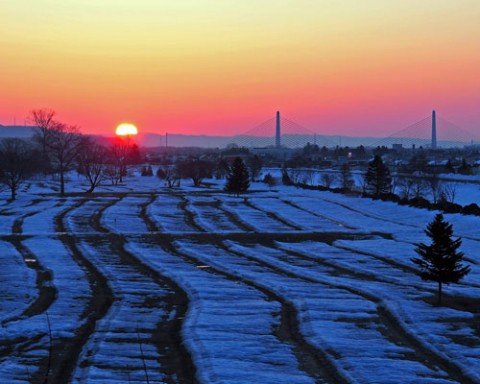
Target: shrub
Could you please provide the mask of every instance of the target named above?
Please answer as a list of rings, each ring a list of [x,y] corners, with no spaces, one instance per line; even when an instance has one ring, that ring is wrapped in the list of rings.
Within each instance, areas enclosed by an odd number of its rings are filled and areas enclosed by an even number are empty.
[[[432,204],[426,199],[421,197],[416,197],[409,200],[409,205],[415,207],[430,209],[431,209]]]
[[[270,187],[272,187],[276,185],[276,181],[274,177],[269,173],[267,173],[264,177],[262,181]]]
[[[473,203],[468,205],[467,205],[462,208],[462,213],[465,214],[480,215],[480,208],[477,204]]]

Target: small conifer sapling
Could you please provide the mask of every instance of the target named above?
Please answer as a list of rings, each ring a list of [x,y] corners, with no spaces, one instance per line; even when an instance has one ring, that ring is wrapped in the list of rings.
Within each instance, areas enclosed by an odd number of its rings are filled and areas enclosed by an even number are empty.
[[[422,243],[417,243],[415,251],[419,256],[410,260],[420,267],[419,276],[424,280],[434,281],[438,283],[438,304],[441,304],[442,298],[442,284],[456,283],[470,272],[470,266],[462,265],[464,253],[458,250],[461,245],[461,238],[453,239],[453,233],[452,224],[445,221],[442,214],[437,214],[432,222],[427,225],[426,234],[433,242],[429,245]]]

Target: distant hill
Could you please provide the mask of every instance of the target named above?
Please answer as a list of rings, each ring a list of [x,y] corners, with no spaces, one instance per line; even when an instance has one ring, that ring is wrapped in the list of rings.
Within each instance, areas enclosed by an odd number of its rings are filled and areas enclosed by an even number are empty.
[[[190,147],[217,148],[222,148],[232,145],[260,148],[275,146],[275,137],[266,137],[239,135],[233,136],[184,135],[178,134],[168,134],[168,138],[164,135],[152,133],[145,133],[138,136],[137,141],[140,146],[149,147]],[[431,139],[400,137],[374,137],[327,135],[307,135],[303,134],[295,135],[282,135],[281,141],[281,145],[290,148],[302,148],[308,143],[327,147],[344,146],[355,147],[362,145],[368,147],[386,146],[390,148],[395,144],[400,144],[405,148],[411,148],[414,144],[417,148],[421,146],[428,148],[431,144]],[[453,147],[464,147],[465,145],[480,144],[477,142],[449,141],[438,140],[437,145],[444,148]]]
[[[0,125],[0,138],[15,137],[22,138],[26,138],[31,137],[34,133],[34,127],[30,126],[8,126]]]
[[[141,133],[135,140],[140,146],[149,147],[190,147],[213,148],[224,148],[231,145],[260,148],[275,146],[275,137],[270,137],[248,136],[244,135],[228,136],[191,135],[173,134],[164,135],[153,133]],[[375,137],[319,135],[311,135],[300,134],[298,135],[282,135],[281,142],[282,146],[290,148],[302,148],[308,143],[328,147],[343,146],[356,147],[360,145],[367,146],[383,146],[392,147],[393,144],[402,144],[404,148],[411,148],[414,143],[416,147],[422,146],[427,147],[430,145],[430,140],[424,139],[399,138],[391,137],[383,138]],[[0,138],[13,137],[26,138],[31,137],[34,133],[34,127],[30,126],[6,126],[0,125]],[[441,147],[462,147],[469,144],[475,144],[472,142],[452,142],[439,140],[437,144]],[[104,136],[98,135],[96,136],[106,144],[110,138]]]

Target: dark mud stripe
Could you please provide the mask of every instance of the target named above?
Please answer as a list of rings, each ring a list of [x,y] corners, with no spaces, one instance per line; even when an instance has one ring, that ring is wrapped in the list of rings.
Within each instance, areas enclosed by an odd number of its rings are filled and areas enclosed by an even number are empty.
[[[277,301],[281,307],[280,323],[274,334],[282,343],[291,345],[299,363],[299,368],[312,378],[318,383],[337,383],[342,384],[348,382],[335,368],[323,352],[318,350],[307,342],[299,330],[298,313],[295,307],[274,291],[258,285],[254,282],[238,276],[232,273],[211,266],[206,271],[226,278],[231,281],[247,285],[262,293],[271,301]],[[174,244],[162,242],[160,245],[164,250],[180,257],[186,261],[196,266],[203,265],[203,262],[192,256],[179,251]]]
[[[108,237],[111,248],[113,252],[120,256],[123,263],[130,265],[140,273],[152,279],[160,286],[166,286],[169,291],[173,292],[173,295],[165,302],[168,313],[177,313],[171,320],[162,319],[158,324],[156,332],[152,335],[152,339],[161,355],[166,357],[162,361],[161,367],[165,369],[164,373],[167,377],[168,383],[197,384],[196,373],[196,368],[189,352],[184,346],[181,335],[181,331],[183,324],[183,320],[188,310],[189,302],[187,295],[179,286],[176,282],[169,278],[162,275],[154,269],[143,263],[136,257],[125,249],[125,244],[126,240],[124,236],[116,234],[109,234]],[[90,224],[98,231],[104,233],[109,232],[101,224],[101,216],[106,209],[119,201],[117,200],[104,207],[93,215]],[[155,196],[151,195],[149,201],[142,205],[140,214],[149,229],[156,230],[157,228],[154,222],[149,216],[146,211],[147,206],[155,201]]]
[[[410,332],[404,329],[403,325],[401,325],[395,315],[390,312],[389,309],[382,304],[382,298],[359,290],[341,283],[337,284],[327,283],[336,288],[344,289],[352,293],[375,303],[377,307],[377,312],[379,319],[386,328],[392,330],[392,334],[396,337],[391,340],[406,346],[414,350],[416,359],[420,362],[435,372],[439,367],[453,380],[461,383],[470,384],[478,383],[467,374],[456,364],[430,348],[422,342]],[[308,259],[303,255],[294,251],[281,249],[284,253],[303,259]],[[288,272],[292,275],[302,280],[316,282],[316,280],[309,279],[294,272]],[[359,278],[355,271],[349,271],[342,268],[342,273],[350,275],[355,278]],[[315,262],[334,268],[338,268],[334,264],[315,259]]]
[[[49,377],[49,383],[68,384],[73,373],[77,365],[80,354],[85,344],[94,332],[97,321],[105,316],[109,309],[113,301],[113,296],[107,280],[103,274],[98,271],[92,263],[78,250],[76,237],[68,235],[62,235],[58,237],[70,251],[74,261],[86,272],[90,289],[92,293],[92,297],[84,311],[85,321],[75,332],[75,337],[67,339],[53,340],[53,347],[52,366]],[[82,200],[77,204],[63,211],[55,218],[56,230],[61,233],[65,233],[67,230],[64,223],[65,216],[70,212],[84,204],[87,200]]]

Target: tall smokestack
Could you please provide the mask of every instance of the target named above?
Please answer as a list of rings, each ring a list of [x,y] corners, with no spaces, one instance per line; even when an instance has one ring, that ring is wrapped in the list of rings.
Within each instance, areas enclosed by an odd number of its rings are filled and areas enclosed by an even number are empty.
[[[281,137],[280,118],[280,113],[278,110],[276,113],[276,141],[275,143],[277,148],[281,146]]]
[[[436,114],[435,109],[432,113],[432,138],[431,147],[432,149],[436,149],[437,147],[437,143],[436,124]]]

